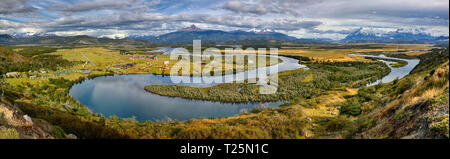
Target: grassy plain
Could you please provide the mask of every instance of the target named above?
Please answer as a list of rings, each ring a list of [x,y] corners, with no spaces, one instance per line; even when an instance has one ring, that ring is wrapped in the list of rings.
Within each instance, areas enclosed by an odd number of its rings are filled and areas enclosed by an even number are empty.
[[[93,65],[89,64],[83,67],[83,63],[72,68],[75,69],[100,69],[105,70],[106,67],[114,67],[114,65],[123,65],[133,63],[137,63],[136,66],[126,69],[117,72],[126,74],[129,73],[144,73],[165,74],[169,74],[171,69],[176,68],[182,68],[186,67],[190,64],[191,71],[193,75],[198,75],[202,73],[197,70],[193,70],[193,63],[190,61],[185,61],[178,59],[170,59],[170,55],[157,55],[157,59],[153,60],[148,59],[145,57],[156,55],[154,54],[135,54],[137,55],[127,54],[125,55],[120,53],[119,51],[102,48],[80,48],[82,49],[59,50],[55,53],[51,53],[54,55],[62,55],[63,58],[72,61],[86,61],[86,58],[82,55],[84,55],[98,67],[94,67]],[[233,69],[242,70],[255,69],[244,64],[238,64],[236,62]],[[226,68],[233,68],[233,63],[224,63],[223,71]],[[164,71],[163,69],[165,60],[169,62],[168,67],[169,69]],[[267,60],[267,65],[272,65],[281,62],[275,59],[276,63],[269,63],[270,60]],[[209,63],[213,61],[211,59],[202,60],[202,63]],[[219,65],[220,63],[215,65],[211,64],[210,68]],[[182,62],[178,65],[174,65],[179,62]],[[151,63],[151,66],[150,66],[146,63]],[[204,64],[201,68],[205,68]]]
[[[308,57],[316,61],[342,62],[347,61],[371,61],[361,57],[353,57],[346,54],[353,53],[376,52],[391,52],[400,51],[423,50],[433,49],[433,45],[423,44],[361,44],[335,44],[331,45],[321,44],[316,45],[300,46],[284,46],[278,49],[278,55],[299,56]],[[407,53],[407,55],[417,55],[422,54],[427,52],[425,51],[421,52]],[[244,53],[254,53],[251,51],[245,51],[244,49]],[[220,52],[224,53],[225,49]],[[254,52],[259,53],[256,49]]]
[[[113,73],[120,74],[137,74],[141,73],[162,74],[170,75],[171,69],[176,69],[190,67],[188,74],[180,72],[180,75],[200,75],[203,73],[199,70],[195,70],[192,62],[178,59],[174,60],[170,60],[170,55],[157,55],[157,59],[153,60],[146,58],[148,56],[152,56],[155,54],[138,54],[134,55],[128,54],[122,54],[116,50],[107,49],[100,47],[95,47],[91,48],[60,49],[55,52],[47,54],[50,55],[60,55],[63,59],[74,62],[78,62],[77,64],[69,68],[60,68],[54,71],[50,70],[46,70],[46,73],[39,73],[40,76],[46,75],[48,78],[37,78],[31,79],[27,77],[15,78],[10,78],[6,80],[13,85],[17,85],[25,83],[36,84],[48,81],[49,78],[62,78],[70,80],[77,80],[81,77],[104,75]],[[202,60],[204,64],[200,64],[202,69],[220,69],[220,66],[224,72],[230,71],[233,72],[237,72],[256,68],[257,66],[249,65],[246,63],[236,63],[235,61],[227,62],[223,62],[222,67],[219,62],[215,63],[210,59]],[[272,65],[277,64],[281,60],[274,60],[266,59],[266,65]],[[132,67],[124,69],[120,69],[122,65],[136,63],[136,65]],[[92,72],[88,74],[84,74],[82,71],[76,72],[73,70],[91,70]],[[168,67],[165,69],[164,62],[169,61]],[[68,75],[60,72],[70,72]],[[226,69],[226,68],[231,68],[234,70]],[[114,68],[119,69],[121,70],[114,70]],[[56,77],[55,73],[58,74]]]
[[[72,133],[81,138],[212,138],[333,138],[344,138],[339,132],[354,128],[355,122],[363,122],[374,121],[355,116],[343,114],[339,108],[344,107],[358,107],[364,115],[369,114],[375,105],[381,109],[389,109],[390,105],[401,105],[394,103],[387,106],[386,98],[397,99],[390,96],[401,94],[397,92],[387,94],[379,93],[379,91],[399,91],[406,79],[402,80],[398,83],[389,83],[386,88],[378,89],[379,85],[370,88],[377,91],[371,94],[370,99],[363,96],[363,91],[347,87],[335,87],[331,89],[323,89],[312,98],[303,98],[287,105],[268,109],[258,108],[234,117],[216,118],[189,121],[139,122],[132,119],[119,119],[114,116],[106,118],[101,115],[92,113],[68,95],[68,91],[73,81],[92,75],[99,75],[111,73],[105,67],[117,64],[124,64],[136,62],[137,66],[123,70],[117,73],[160,73],[158,67],[140,71],[141,66],[145,66],[148,60],[134,59],[132,55],[123,55],[118,51],[101,48],[79,48],[60,50],[49,54],[59,55],[70,61],[82,61],[69,68],[61,68],[61,70],[84,69],[92,69],[92,74],[73,73],[56,77],[49,76],[53,79],[62,79],[51,82],[46,78],[31,79],[27,78],[7,78],[12,94],[21,94],[11,98],[16,101],[19,108],[34,119],[42,119],[54,125],[60,126],[67,133]],[[369,47],[363,46],[352,49],[347,46],[340,48],[324,48],[324,46],[304,47],[280,47],[281,55],[287,55],[311,57],[316,61],[357,61],[353,58],[347,57],[347,53],[354,52],[397,51],[396,45],[386,45],[374,44]],[[316,81],[320,76],[301,70],[281,72],[279,76],[287,76],[291,74],[302,74],[293,80],[309,83]],[[340,63],[320,65],[332,72],[338,71],[352,76],[355,69],[344,66],[332,66]],[[411,50],[429,49],[429,45],[402,45],[398,49]],[[448,138],[448,116],[442,120],[436,121],[435,129],[446,129]],[[158,60],[149,61],[155,66],[160,66],[168,57],[160,55]],[[346,103],[356,97],[362,104],[355,106]],[[82,67],[86,60],[81,53],[90,59],[98,68],[88,64]],[[337,79],[346,80],[334,72],[322,76],[329,76]],[[436,96],[436,91],[424,89],[426,96]],[[448,91],[448,78],[439,80],[444,82]],[[363,123],[357,123],[363,129],[367,129]],[[335,82],[336,86],[345,82]],[[50,75],[58,71],[50,71]],[[377,117],[377,113],[369,118]],[[437,78],[434,74],[430,79]],[[447,72],[443,77],[449,77]],[[427,70],[435,69],[430,66]],[[448,61],[446,69],[448,73]],[[404,114],[399,111],[398,114]],[[442,91],[438,90],[438,94]]]

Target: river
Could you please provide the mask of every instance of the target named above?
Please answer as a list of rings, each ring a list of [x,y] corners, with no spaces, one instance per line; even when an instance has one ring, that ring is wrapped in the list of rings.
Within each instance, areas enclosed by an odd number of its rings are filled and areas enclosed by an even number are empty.
[[[200,119],[214,117],[214,118],[221,117],[234,116],[247,111],[261,105],[268,107],[275,107],[280,105],[284,102],[252,103],[240,103],[238,104],[186,99],[174,97],[169,97],[153,94],[145,91],[144,87],[148,85],[169,85],[174,84],[170,78],[189,78],[192,82],[194,78],[200,78],[202,77],[179,76],[166,76],[150,74],[129,74],[123,75],[104,76],[88,79],[72,87],[69,92],[71,96],[82,104],[86,106],[94,113],[100,113],[106,116],[116,115],[120,118],[134,118],[139,121],[162,121],[168,119],[172,119],[182,121],[193,119]],[[243,75],[235,77],[244,77],[233,79],[236,81],[254,78],[254,71],[267,71],[276,68],[277,72],[270,72],[275,73],[303,68],[307,67],[299,64],[297,59],[279,56],[282,62],[275,65],[237,73]],[[369,86],[381,82],[389,82],[397,78],[401,78],[407,75],[418,64],[418,60],[400,59],[407,61],[408,65],[398,68],[393,68],[389,66],[392,70],[388,75],[377,81],[368,85]],[[208,87],[220,84],[220,83],[182,83],[179,85],[186,85],[194,87]],[[351,54],[353,56],[362,56],[394,59],[399,59],[382,56]],[[227,78],[234,75],[223,75],[225,76],[207,77],[208,78]],[[382,61],[389,65],[390,61]]]
[[[86,80],[73,86],[69,91],[70,95],[82,104],[86,106],[93,112],[102,114],[106,116],[116,115],[121,118],[126,118],[135,117],[136,120],[141,121],[151,120],[152,121],[161,121],[168,118],[181,121],[185,120],[206,118],[213,117],[221,117],[234,116],[242,112],[245,112],[260,105],[267,107],[273,107],[281,105],[284,102],[252,103],[226,103],[178,98],[162,96],[150,93],[144,90],[144,87],[148,85],[155,85],[174,84],[170,78],[184,79],[188,78],[192,81],[196,78],[202,78],[198,76],[191,77],[189,76],[166,76],[150,74],[129,74],[125,75],[102,76]],[[278,71],[274,73],[307,67],[303,65],[300,65],[298,60],[291,58],[279,56],[282,62],[275,65],[241,72],[236,74],[243,76],[236,76],[235,81],[244,80],[250,78],[255,78],[255,71],[268,71],[274,68]],[[220,82],[216,83],[181,83],[178,85],[186,85],[194,87],[208,87],[220,84]],[[234,75],[225,75],[221,76],[203,77],[206,78],[228,78]]]
[[[371,57],[382,59],[402,60],[408,62],[408,64],[404,66],[395,68],[390,65],[396,63],[391,61],[381,60],[379,61],[386,63],[387,65],[391,70],[391,72],[387,75],[380,79],[374,82],[368,84],[365,86],[370,86],[375,85],[381,83],[387,83],[392,81],[396,79],[400,79],[406,76],[407,75],[419,64],[420,60],[418,59],[405,59],[390,57],[388,57],[382,54],[378,55],[357,54],[348,54],[351,56]]]

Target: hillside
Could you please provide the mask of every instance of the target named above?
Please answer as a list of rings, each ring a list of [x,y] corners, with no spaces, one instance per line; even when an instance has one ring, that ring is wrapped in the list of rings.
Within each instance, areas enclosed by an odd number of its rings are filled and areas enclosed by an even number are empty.
[[[362,114],[356,122],[357,126],[351,134],[352,138],[449,138],[449,63],[448,59],[449,55],[448,48],[441,50],[434,50],[430,53],[419,56],[421,63],[415,68],[410,76],[387,84],[378,85],[370,88],[359,90],[358,97],[363,101],[361,108]]]
[[[139,41],[127,39],[119,39],[99,38],[82,35],[80,36],[69,36],[65,37],[57,36],[37,36],[26,38],[16,37],[9,35],[4,34],[0,36],[0,44],[15,45],[144,45],[152,42],[149,41]]]
[[[0,102],[0,139],[16,139],[20,138],[25,139],[55,139],[59,135],[65,134],[58,127],[52,126],[42,120],[30,118],[28,115],[24,114],[14,106],[13,106],[4,100]]]
[[[44,139],[67,138],[77,138],[73,135],[67,135],[60,127],[49,124],[45,121],[37,118],[31,118],[29,114],[24,113],[18,106],[14,99],[23,96],[23,94],[17,92],[5,81],[3,74],[10,71],[26,71],[39,68],[48,68],[53,67],[54,68],[59,64],[64,61],[58,57],[54,56],[34,56],[45,54],[53,49],[43,48],[25,49],[20,52],[25,56],[17,54],[16,52],[9,48],[0,47],[0,74],[1,72],[0,81],[0,139],[13,139],[17,138],[28,139]],[[29,53],[33,51],[33,55]],[[48,62],[56,62],[51,64]]]

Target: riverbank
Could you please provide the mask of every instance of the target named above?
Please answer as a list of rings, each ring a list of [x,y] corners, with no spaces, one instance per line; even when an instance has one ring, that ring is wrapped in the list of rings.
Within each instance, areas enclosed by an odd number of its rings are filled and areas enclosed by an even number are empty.
[[[116,116],[112,116],[107,118],[99,114],[94,114],[89,112],[85,113],[81,109],[86,106],[79,107],[72,105],[70,109],[65,109],[63,104],[72,103],[64,97],[64,90],[65,86],[61,85],[57,82],[48,85],[48,87],[43,85],[31,87],[31,92],[29,88],[25,91],[25,96],[19,96],[17,97],[31,102],[17,102],[18,107],[27,114],[34,118],[40,118],[52,124],[61,126],[67,132],[73,133],[82,138],[303,138],[320,137],[322,134],[328,138],[333,137],[335,130],[339,132],[342,127],[337,127],[333,125],[345,125],[354,121],[352,117],[339,116],[340,112],[338,108],[342,106],[342,102],[358,93],[354,90],[338,89],[322,92],[322,94],[312,98],[292,100],[292,103],[279,107],[264,109],[257,108],[233,117],[215,118],[196,120],[179,121],[168,119],[161,122],[139,122],[131,118],[120,119]],[[41,103],[34,98],[47,98],[44,100],[58,101],[54,104],[45,102]],[[315,75],[307,75],[303,81],[308,82],[314,81]],[[336,66],[338,71],[346,70]],[[352,73],[352,70],[347,70],[346,73]],[[13,88],[17,92],[21,92],[19,89]],[[330,73],[333,73],[333,68],[331,67]],[[15,96],[10,99],[17,99]]]
[[[306,64],[309,69],[305,71],[304,69],[287,73],[282,73],[279,77],[278,89],[276,93],[266,95],[258,93],[259,85],[240,83],[230,83],[220,84],[216,86],[205,88],[198,88],[186,86],[170,85],[150,85],[145,87],[146,91],[160,95],[190,99],[226,102],[257,102],[280,101],[290,101],[299,98],[312,98],[318,95],[325,91],[345,87],[356,88],[375,81],[389,73],[389,68],[381,62],[367,63],[356,62],[316,63],[312,62]]]

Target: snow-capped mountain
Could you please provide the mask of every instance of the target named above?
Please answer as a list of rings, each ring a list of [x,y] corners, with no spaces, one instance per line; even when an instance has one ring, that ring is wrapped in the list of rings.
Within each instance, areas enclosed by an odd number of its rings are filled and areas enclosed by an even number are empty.
[[[260,33],[271,32],[275,32],[275,31],[271,29],[266,29],[268,28],[264,29],[259,29],[253,28],[247,31],[249,32]]]
[[[168,43],[180,43],[191,42],[198,39],[203,41],[216,42],[238,41],[243,40],[281,40],[292,41],[297,40],[297,38],[289,36],[285,34],[279,33],[269,29],[265,29],[261,30],[253,29],[248,31],[240,30],[233,31],[211,30],[201,29],[194,25],[181,29],[177,31],[157,36],[158,37],[150,37],[147,39],[152,40],[159,42]],[[127,39],[142,40],[147,40],[146,39],[139,37],[128,36]]]
[[[52,37],[57,35],[54,34],[40,32],[39,33],[33,32],[23,32],[21,33],[12,33],[11,35],[18,38],[25,38],[40,37]]]
[[[372,42],[403,43],[439,43],[448,42],[448,36],[433,36],[428,33],[427,34],[423,28],[404,29],[404,28],[393,29],[377,28],[361,28],[349,34],[345,38],[340,41],[345,42]]]
[[[204,31],[204,30],[199,28],[194,25],[192,25],[189,27],[183,28],[179,31],[193,32],[200,31]]]

